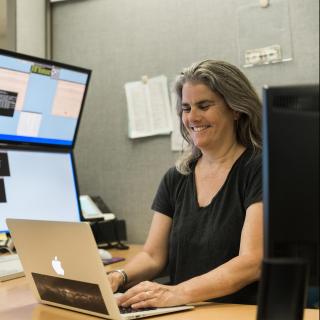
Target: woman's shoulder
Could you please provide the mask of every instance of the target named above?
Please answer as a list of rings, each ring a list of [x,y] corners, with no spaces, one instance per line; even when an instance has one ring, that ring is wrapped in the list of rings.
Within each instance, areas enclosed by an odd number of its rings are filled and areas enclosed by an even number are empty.
[[[166,172],[164,176],[165,178],[174,179],[174,180],[183,178],[186,175],[184,175],[178,171],[178,169],[174,166],[173,166],[169,168]]]
[[[262,171],[262,155],[260,150],[254,150],[250,148],[251,149],[246,149],[242,155],[241,155],[239,160],[236,172],[237,171],[242,175],[252,174],[253,173]]]
[[[174,166],[172,166],[166,171],[162,179],[162,182],[169,186],[176,186],[176,187],[182,184],[183,184],[189,179],[190,175],[186,175],[179,172],[177,168]]]
[[[246,183],[253,180],[257,179],[260,181],[262,177],[262,156],[261,151],[257,150],[249,149],[250,150],[246,150],[246,153],[243,158],[241,162],[241,165],[239,166],[238,175],[241,179],[241,181],[246,181]]]
[[[252,148],[248,148],[244,151],[243,155],[242,160],[241,162],[243,166],[251,166],[249,167],[260,166],[261,168],[262,162],[262,155],[260,150],[255,150]]]

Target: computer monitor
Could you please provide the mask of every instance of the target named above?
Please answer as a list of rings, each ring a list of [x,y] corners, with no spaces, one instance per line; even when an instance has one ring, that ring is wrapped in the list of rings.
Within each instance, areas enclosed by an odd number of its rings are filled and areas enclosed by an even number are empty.
[[[0,232],[9,233],[6,223],[6,218],[15,218],[47,220],[64,221],[81,221],[81,216],[78,195],[77,178],[75,172],[73,157],[71,151],[66,152],[29,150],[24,150],[0,147]]]
[[[49,146],[64,148],[73,148],[75,140],[91,74],[90,70],[61,63],[0,49],[0,141],[12,144],[21,144]]]
[[[304,85],[265,87],[263,91],[263,189],[264,215],[264,252],[266,258],[298,257],[306,259],[309,264],[309,285],[319,287],[319,84],[314,85]]]

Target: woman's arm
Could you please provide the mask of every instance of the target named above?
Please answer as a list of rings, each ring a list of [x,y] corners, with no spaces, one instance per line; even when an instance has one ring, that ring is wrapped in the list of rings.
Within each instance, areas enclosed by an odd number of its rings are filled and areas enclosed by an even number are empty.
[[[172,222],[171,218],[163,214],[155,212],[149,232],[147,239],[143,247],[142,251],[132,258],[123,268],[128,277],[128,282],[127,287],[130,287],[144,280],[154,279],[163,269],[167,263],[168,249],[169,235]],[[121,274],[114,272],[108,274],[108,278],[114,292],[118,290],[118,287],[122,284],[123,280]]]
[[[146,281],[130,289],[119,299],[119,303],[125,306],[131,305],[136,308],[154,306],[169,306],[206,300],[231,294],[235,292],[259,278],[263,253],[263,211],[262,202],[251,205],[247,210],[244,224],[241,235],[241,239],[239,255],[211,271],[205,274],[198,276],[174,286],[166,286]]]

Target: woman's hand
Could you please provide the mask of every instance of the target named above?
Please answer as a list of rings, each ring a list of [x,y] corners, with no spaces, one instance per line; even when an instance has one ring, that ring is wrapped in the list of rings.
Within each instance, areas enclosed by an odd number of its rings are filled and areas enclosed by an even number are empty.
[[[160,307],[166,307],[179,305],[184,304],[188,302],[184,294],[182,289],[178,286],[172,286],[164,285],[153,282],[144,281],[126,291],[118,300],[118,304],[125,307],[131,306],[133,308]]]

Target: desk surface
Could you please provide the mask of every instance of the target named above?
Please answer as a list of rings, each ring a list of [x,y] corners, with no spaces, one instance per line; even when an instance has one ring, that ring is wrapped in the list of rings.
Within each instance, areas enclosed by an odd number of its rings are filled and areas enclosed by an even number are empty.
[[[22,320],[26,319],[31,320],[69,320],[102,319],[83,314],[40,304],[35,299],[26,281],[25,277],[16,279],[0,283],[0,320]],[[233,320],[256,320],[256,315],[257,307],[250,305],[222,304],[207,303],[197,305],[194,310],[165,315],[158,317],[152,317],[148,319],[171,320],[202,320],[206,319]],[[129,250],[120,251],[118,250],[109,250],[114,256],[120,256],[128,259],[140,250],[141,246],[135,245],[131,245]],[[304,315],[304,320],[319,320],[319,310],[306,309]],[[105,267],[107,270],[119,268],[126,262],[119,262]]]

